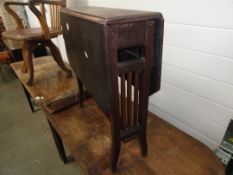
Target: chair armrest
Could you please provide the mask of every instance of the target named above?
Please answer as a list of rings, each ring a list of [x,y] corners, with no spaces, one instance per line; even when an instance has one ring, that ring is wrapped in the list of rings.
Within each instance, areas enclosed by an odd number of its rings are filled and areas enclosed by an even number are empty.
[[[46,19],[42,13],[36,8],[36,5],[38,5],[38,1],[33,0],[29,0],[28,4],[31,11],[32,11],[39,21],[41,27],[44,35],[45,39],[50,39],[50,34],[48,25]],[[42,2],[44,1],[42,0],[41,4],[43,4]]]
[[[51,37],[50,38],[50,33],[48,25],[46,19],[42,13],[35,7],[36,5],[41,4],[43,5],[46,4],[52,5],[63,6],[63,8],[66,4],[66,0],[59,0],[55,1],[47,0],[29,0],[28,3],[29,7],[34,14],[35,14],[39,21],[43,32],[44,34],[45,39],[50,39]]]
[[[23,5],[28,5],[28,3],[26,2],[16,2],[8,1],[4,3],[4,6],[6,10],[13,18],[16,22],[17,24],[18,29],[24,29],[24,25],[23,25],[22,21],[18,15],[10,6],[11,5],[20,5],[25,6]]]

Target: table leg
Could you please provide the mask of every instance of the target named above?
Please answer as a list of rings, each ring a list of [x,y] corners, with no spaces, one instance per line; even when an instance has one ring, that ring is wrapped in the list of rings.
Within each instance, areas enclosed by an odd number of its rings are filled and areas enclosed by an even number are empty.
[[[83,106],[83,100],[84,100],[83,96],[84,94],[83,85],[80,79],[78,78],[77,77],[79,91],[79,102],[81,109]]]
[[[68,163],[68,159],[67,159],[63,143],[60,137],[54,128],[48,120],[48,122],[53,136],[58,152],[61,159],[64,163],[64,164]]]
[[[26,88],[25,88],[23,84],[22,85],[23,89],[27,99],[29,105],[32,112],[33,112],[37,111],[35,110],[31,100],[31,97],[29,93]]]

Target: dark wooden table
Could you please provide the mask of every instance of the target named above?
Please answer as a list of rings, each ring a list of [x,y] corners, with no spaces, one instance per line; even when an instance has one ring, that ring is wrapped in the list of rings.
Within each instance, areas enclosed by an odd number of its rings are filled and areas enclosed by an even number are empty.
[[[79,79],[79,86],[82,90],[82,83],[100,108],[105,112],[110,119],[111,123],[112,141],[112,149],[111,160],[113,173],[117,168],[122,143],[129,140],[138,138],[140,144],[142,156],[147,156],[147,139],[146,135],[147,127],[147,120],[148,102],[149,94],[157,92],[160,88],[161,63],[162,55],[163,32],[164,20],[162,14],[158,12],[139,11],[133,10],[96,7],[81,7],[77,8],[65,8],[61,10],[61,18],[64,38],[69,61],[71,66]]]
[[[121,153],[118,169],[115,175],[224,175],[224,168],[215,155],[209,148],[195,139],[181,131],[175,127],[149,112],[148,115],[148,130],[147,134],[148,144],[148,156],[143,158],[140,154],[140,148],[137,140],[132,141],[122,145]],[[84,107],[82,108],[77,104],[53,114],[48,113],[45,109],[43,109],[50,124],[51,124],[53,135],[55,131],[55,142],[59,146],[61,157],[65,155],[62,141],[70,151],[85,174],[90,175],[108,175],[112,174],[110,157],[111,151],[111,127],[110,123],[103,112],[99,109],[94,101],[90,98],[84,102]],[[39,65],[35,63],[35,82],[33,86],[27,86],[25,75],[18,71],[20,67],[18,63],[11,64],[20,80],[26,88],[31,96],[42,96],[46,99],[49,99],[57,94],[59,95],[64,91],[72,91],[77,88],[75,77],[66,80],[65,75],[56,64],[46,58],[42,58]]]

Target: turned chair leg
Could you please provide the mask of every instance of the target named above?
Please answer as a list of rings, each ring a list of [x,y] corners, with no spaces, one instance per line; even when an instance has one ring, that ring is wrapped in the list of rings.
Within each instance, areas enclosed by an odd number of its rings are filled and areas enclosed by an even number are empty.
[[[23,66],[22,64],[21,70],[23,73],[27,73],[28,69],[28,66],[26,60],[24,58],[24,52],[28,52],[27,51],[28,48],[27,43],[24,43],[22,50],[23,62]]]
[[[59,50],[55,44],[50,40],[47,40],[45,44],[48,46],[54,59],[61,68],[63,70],[66,72],[68,77],[71,77],[72,75],[72,71],[66,67],[66,66],[63,61]]]
[[[22,73],[27,73],[27,68],[28,70],[27,65],[25,59],[23,57],[23,64],[21,68]],[[22,50],[23,52],[23,49]]]
[[[22,71],[29,72],[29,78],[27,82],[27,83],[30,87],[33,83],[34,75],[34,70],[32,58],[32,51],[31,47],[29,43],[25,43],[23,46],[22,50],[23,54],[24,64],[22,68]]]

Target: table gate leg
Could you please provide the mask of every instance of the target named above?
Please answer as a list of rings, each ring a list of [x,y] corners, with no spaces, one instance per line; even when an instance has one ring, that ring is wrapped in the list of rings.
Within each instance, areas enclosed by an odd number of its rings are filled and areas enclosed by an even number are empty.
[[[77,77],[79,91],[79,103],[81,108],[84,106],[83,103],[84,98],[83,97],[84,94],[83,85],[80,79],[78,78]]]
[[[67,159],[63,143],[60,137],[57,132],[54,128],[48,120],[48,122],[53,136],[58,152],[61,159],[64,163],[64,164],[68,163],[68,159]]]

